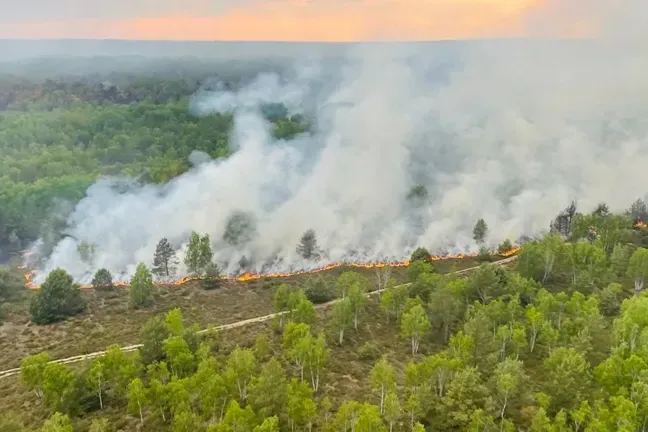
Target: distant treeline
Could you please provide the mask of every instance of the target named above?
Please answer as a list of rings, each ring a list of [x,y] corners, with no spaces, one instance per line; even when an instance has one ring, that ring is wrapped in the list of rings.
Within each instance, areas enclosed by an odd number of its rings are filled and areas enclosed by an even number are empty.
[[[0,75],[0,132],[0,256],[20,250],[42,235],[60,232],[67,214],[83,196],[88,186],[103,175],[127,175],[145,182],[162,183],[189,170],[188,156],[195,150],[205,152],[213,158],[227,157],[231,152],[228,141],[233,119],[229,113],[198,117],[191,114],[188,99],[202,84],[193,78],[162,79],[140,76],[129,80],[121,76],[113,82],[98,81],[96,77],[74,78],[38,81]],[[274,134],[277,138],[290,139],[307,129],[307,122],[300,116],[289,116],[286,109],[266,109],[268,119],[275,124]]]

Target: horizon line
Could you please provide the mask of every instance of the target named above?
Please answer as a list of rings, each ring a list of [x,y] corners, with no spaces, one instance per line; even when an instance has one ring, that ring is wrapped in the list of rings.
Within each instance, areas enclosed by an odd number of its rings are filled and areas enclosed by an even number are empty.
[[[148,42],[152,43],[157,42],[182,43],[242,43],[259,44],[270,43],[293,44],[322,44],[337,45],[360,44],[389,44],[408,43],[412,44],[427,43],[452,42],[477,42],[500,41],[587,41],[596,40],[595,38],[579,37],[545,37],[513,36],[504,36],[500,37],[480,38],[456,38],[421,40],[401,40],[397,39],[391,40],[360,40],[338,41],[306,40],[233,40],[225,39],[221,40],[215,39],[211,40],[207,39],[140,39],[118,38],[0,38],[1,42]]]

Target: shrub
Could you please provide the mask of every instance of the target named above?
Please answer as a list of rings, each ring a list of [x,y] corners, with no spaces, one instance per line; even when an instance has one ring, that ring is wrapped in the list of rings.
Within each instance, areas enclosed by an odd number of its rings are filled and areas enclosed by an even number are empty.
[[[114,287],[111,273],[107,269],[103,268],[96,272],[93,279],[91,283],[94,289],[112,290]]]
[[[78,285],[74,283],[73,278],[64,269],[56,269],[49,274],[38,292],[32,298],[30,306],[30,311],[33,322],[37,324],[48,324],[63,320],[69,317],[77,314],[83,311],[85,307]]]
[[[319,304],[327,302],[333,299],[333,293],[328,280],[320,276],[319,276],[309,278],[306,284],[305,294],[308,299],[314,304]]]
[[[506,239],[499,245],[497,250],[499,254],[509,251],[514,248],[510,240],[508,239]]]
[[[210,262],[206,268],[205,278],[201,281],[200,285],[202,289],[207,290],[211,290],[215,289],[220,288],[222,281],[220,277],[220,270],[216,264]]]
[[[367,342],[358,349],[358,353],[359,357],[363,360],[374,360],[380,357],[381,353],[378,347],[374,343]]]
[[[410,262],[421,261],[428,261],[431,259],[431,255],[429,251],[422,247],[420,247],[414,251],[411,256],[410,261]]]

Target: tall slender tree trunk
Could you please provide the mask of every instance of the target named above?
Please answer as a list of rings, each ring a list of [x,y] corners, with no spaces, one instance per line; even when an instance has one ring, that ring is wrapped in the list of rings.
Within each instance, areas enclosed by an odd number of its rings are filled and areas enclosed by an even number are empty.
[[[144,422],[143,421],[142,407],[140,402],[138,400],[138,404],[140,419],[142,426]]]
[[[102,392],[101,380],[99,377],[98,389],[98,393],[100,404],[100,409],[103,410]]]

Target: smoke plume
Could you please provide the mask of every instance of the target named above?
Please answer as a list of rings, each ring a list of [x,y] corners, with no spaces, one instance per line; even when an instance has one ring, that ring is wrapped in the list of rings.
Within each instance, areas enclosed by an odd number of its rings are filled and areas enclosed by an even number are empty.
[[[213,85],[195,95],[190,107],[198,116],[228,111],[235,115],[231,141],[234,154],[225,160],[205,161],[204,155],[194,155],[192,170],[162,186],[142,186],[122,180],[101,180],[90,188],[69,219],[69,236],[59,242],[39,273],[40,281],[52,268],[65,267],[79,282],[86,282],[103,266],[123,280],[132,275],[138,261],[151,265],[156,244],[164,236],[183,254],[191,231],[210,234],[216,262],[230,274],[240,271],[239,261],[244,256],[251,271],[283,271],[345,260],[364,261],[405,258],[419,245],[436,252],[475,251],[471,230],[478,218],[484,218],[490,228],[488,243],[494,245],[504,239],[545,232],[554,216],[574,198],[585,211],[604,200],[612,210],[622,210],[645,192],[642,185],[648,182],[648,55],[638,42],[647,40],[633,25],[627,38],[619,33],[619,13],[611,24],[602,26],[606,39],[585,41],[497,41],[461,44],[368,45],[351,48],[340,63],[314,58],[296,60],[291,75],[260,74],[249,86],[235,90]],[[291,114],[301,114],[310,120],[311,130],[291,141],[276,141],[261,108],[268,103],[283,103]],[[233,214],[247,214],[255,229],[248,241],[233,245],[223,239],[228,222]],[[314,229],[324,257],[318,262],[304,262],[294,249],[305,230]],[[91,266],[81,261],[75,248],[83,240],[97,244],[96,260]],[[415,200],[407,197],[415,185],[424,185],[428,196]]]

